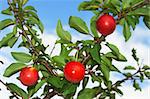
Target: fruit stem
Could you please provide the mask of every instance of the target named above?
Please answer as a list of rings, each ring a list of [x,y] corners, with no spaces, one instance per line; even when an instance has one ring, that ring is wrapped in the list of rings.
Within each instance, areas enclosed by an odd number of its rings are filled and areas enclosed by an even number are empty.
[[[78,61],[79,54],[79,50],[77,50],[75,57],[75,61]]]

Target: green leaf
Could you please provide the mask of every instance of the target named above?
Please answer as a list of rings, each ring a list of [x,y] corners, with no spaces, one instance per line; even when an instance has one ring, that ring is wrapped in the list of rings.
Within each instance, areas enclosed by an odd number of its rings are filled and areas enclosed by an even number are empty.
[[[133,47],[132,52],[132,56],[137,63],[139,60],[139,59],[136,54],[136,51]]]
[[[9,77],[21,70],[22,68],[26,67],[26,65],[22,63],[12,63],[11,65],[7,67],[3,75],[3,76],[8,77]]]
[[[118,47],[112,44],[107,43],[106,46],[107,46],[111,49],[113,54],[115,55],[119,55],[120,53],[119,54],[119,49],[117,48]]]
[[[139,77],[141,82],[145,81],[144,80],[144,74],[142,73],[140,73],[140,77]]]
[[[1,41],[0,42],[0,48],[7,46],[8,46],[8,43],[10,39],[14,36],[14,33],[10,33],[5,36],[7,37],[3,37]]]
[[[39,24],[39,20],[37,18],[33,17],[29,16],[31,17],[28,17],[28,21],[33,24]]]
[[[44,78],[45,76],[46,78],[49,77],[49,72],[45,71],[41,71],[41,72]]]
[[[149,70],[150,70],[150,66],[146,65],[145,66],[144,65],[142,69]]]
[[[120,70],[118,68],[113,65],[110,67],[111,72],[112,71],[116,71],[120,73]]]
[[[66,88],[63,92],[64,97],[65,96],[70,94],[74,94],[76,91],[77,85],[75,84],[70,84],[72,83],[68,84],[67,90]]]
[[[136,90],[140,90],[141,92],[141,88],[138,83],[134,80],[133,86],[135,89]]]
[[[0,21],[0,30],[2,30],[9,26],[14,24],[14,21],[11,19],[7,19]]]
[[[89,34],[89,32],[88,28],[86,24],[81,18],[74,16],[70,16],[69,20],[69,24],[71,28],[73,28],[79,32],[85,34]]]
[[[144,13],[150,10],[150,8],[139,8],[131,12],[127,13],[127,15],[137,15],[146,16],[150,16],[150,13]]]
[[[82,85],[83,90],[86,86],[89,80],[89,77],[84,77],[84,79]]]
[[[42,34],[44,30],[44,28],[43,23],[39,20],[38,16],[35,15],[37,14],[32,13],[32,16],[28,17],[28,21],[32,24],[36,24],[40,30],[41,32]],[[30,14],[31,14],[31,13],[30,12]],[[34,14],[34,15],[33,16],[33,14]]]
[[[117,69],[119,68],[117,68],[113,65],[112,64],[112,59],[110,59],[110,58],[105,56],[104,54],[101,58],[101,63],[108,67],[110,70],[111,71],[121,72]]]
[[[127,66],[123,69],[126,70],[136,70],[136,68],[132,66]]]
[[[100,52],[101,46],[98,44],[96,44],[90,51],[90,53],[93,59],[94,60],[98,63],[101,64]]]
[[[104,6],[108,6],[111,2],[111,0],[105,0],[104,2]]]
[[[112,68],[112,60],[108,58],[103,55],[101,58],[101,63],[106,65],[106,66],[110,68],[111,66]]]
[[[27,17],[31,16],[39,20],[39,18],[37,14],[35,14],[37,13],[32,11],[28,11],[24,13],[26,15],[23,17],[29,18]]]
[[[26,10],[28,10],[31,11],[29,10],[37,12],[37,10],[32,6],[27,6],[23,9]]]
[[[124,56],[120,53],[117,58],[118,61],[121,61],[126,62],[127,60],[125,56]]]
[[[123,0],[122,4],[122,8],[125,9],[131,6],[130,5],[130,4],[132,0]]]
[[[39,20],[39,22],[38,26],[41,32],[42,34],[44,30],[44,28],[43,23]]]
[[[111,93],[110,95],[110,99],[117,99],[114,97],[116,97],[115,93]]]
[[[102,80],[100,76],[96,76],[95,74],[90,75],[92,76],[92,81],[96,81],[100,83],[102,82]]]
[[[22,89],[16,85],[12,83],[8,83],[6,84],[7,86],[10,90],[18,95],[24,99],[28,99],[28,96],[26,92]]]
[[[67,47],[62,44],[61,45],[61,50],[60,55],[61,57],[66,58],[69,54],[71,51],[72,50],[68,50]]]
[[[102,64],[100,68],[101,68],[101,72],[103,73],[104,77],[106,80],[107,81],[109,81],[110,73],[110,69],[104,64]]]
[[[116,60],[121,61],[126,61],[128,60],[124,57],[126,56],[124,56],[120,53],[118,48],[116,48],[118,47],[112,44],[107,43],[106,46],[108,46],[111,50],[112,52],[105,53],[107,54],[104,56],[110,57]]]
[[[8,43],[8,47],[9,45],[11,49],[12,48],[18,39],[18,37],[14,37],[10,39]]]
[[[121,54],[120,54],[117,56],[112,53],[113,52],[109,52],[104,55],[109,58],[113,58],[115,60],[119,61],[123,61],[123,62],[128,60]]]
[[[69,42],[71,41],[71,36],[69,32],[64,30],[63,29],[62,25],[60,20],[58,20],[56,31],[57,31],[57,35],[63,40]]]
[[[32,57],[28,54],[21,52],[11,52],[12,55],[15,60],[16,58],[16,60],[21,62],[26,63],[30,62],[32,59]]]
[[[146,16],[144,16],[143,20],[145,24],[148,28],[149,30],[150,28],[150,17]]]
[[[130,27],[129,26],[127,22],[125,21],[124,20],[123,32],[125,39],[126,42],[130,39],[131,35]]]
[[[64,66],[66,64],[65,61],[64,57],[60,56],[55,56],[51,58],[53,59],[53,61],[60,66]]]
[[[85,89],[80,91],[78,95],[77,99],[93,99],[96,93],[97,89],[95,89],[85,88]]]
[[[62,88],[64,84],[60,77],[50,76],[52,77],[49,77],[47,81],[48,81],[48,83],[57,88]]]
[[[22,0],[22,5],[24,5],[30,0]]]
[[[17,30],[17,26],[14,26],[13,28],[13,32],[11,32],[15,35],[16,35],[18,31]]]
[[[119,89],[118,88],[114,88],[114,89],[118,94],[123,95],[123,92]]]
[[[115,59],[116,60],[117,60],[117,56],[112,53],[113,52],[109,52],[105,54],[106,57]]]
[[[28,96],[31,97],[36,93],[37,93],[37,92],[46,82],[46,80],[41,80],[39,83],[34,86],[28,87]]]
[[[99,7],[99,3],[90,1],[85,1],[81,3],[78,8],[79,11],[84,10],[97,10]]]
[[[13,15],[10,9],[11,8],[7,8],[7,9],[2,11],[1,13],[7,15]]]
[[[127,77],[131,77],[133,75],[130,73],[125,73],[124,75]]]
[[[133,30],[135,29],[136,25],[135,17],[134,19],[133,16],[127,16],[126,18],[129,25],[132,26]]]
[[[131,0],[130,3],[131,1],[130,5],[132,6],[136,6],[136,5],[141,3],[145,1],[146,0]]]
[[[43,23],[37,18],[39,17],[28,17],[28,21],[33,24],[36,24],[40,30],[41,32],[42,34],[44,30],[44,28]]]
[[[95,37],[99,37],[96,27],[96,21],[98,17],[97,14],[95,17],[94,15],[91,19],[90,24],[90,28],[92,32],[92,33],[94,36]]]
[[[145,71],[144,73],[147,78],[150,79],[150,72],[148,70],[147,72]]]

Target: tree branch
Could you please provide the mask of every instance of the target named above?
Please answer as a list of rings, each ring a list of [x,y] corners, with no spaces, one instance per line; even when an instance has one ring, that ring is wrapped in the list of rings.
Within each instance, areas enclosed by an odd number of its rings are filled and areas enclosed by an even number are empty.
[[[34,45],[33,45],[31,40],[30,39],[27,35],[26,30],[25,32],[23,21],[20,20],[20,16],[18,16],[18,12],[19,14],[18,10],[17,12],[13,9],[17,9],[18,8],[13,8],[12,4],[11,6],[11,1],[9,0],[7,0],[9,5],[10,5],[10,7],[13,12],[18,24],[20,24],[20,25],[22,29],[22,33],[19,33],[23,35],[21,36],[24,36],[27,40],[28,44],[29,42],[30,47],[33,52],[34,53],[36,53],[34,54],[38,56],[39,54],[34,47]],[[52,71],[52,68],[49,67],[51,66],[49,66],[47,61],[40,63],[43,64],[48,70],[50,74],[55,75],[57,74]],[[43,54],[45,53],[43,52],[42,52]],[[28,27],[27,26],[27,28],[28,28]]]
[[[94,38],[95,44],[99,44],[103,41],[105,41],[105,37],[107,37],[102,35],[100,38]],[[84,64],[85,64],[89,61],[91,57],[90,53],[88,53],[88,55],[84,58],[83,59],[81,63]]]
[[[141,2],[126,9],[127,10],[123,10],[118,14],[118,18],[116,20],[116,24],[119,24],[119,21],[127,15],[127,13],[135,10],[144,6],[148,4],[150,4],[150,0],[146,0],[143,2]],[[124,13],[126,14],[123,14]]]
[[[18,95],[10,90],[10,89],[0,78],[0,82],[7,88],[7,90],[11,91],[10,92],[13,96],[14,97],[17,99],[19,99]]]
[[[122,83],[130,79],[133,79],[134,76],[139,73],[142,72],[140,67],[135,73],[130,76],[125,78],[121,80],[116,82],[117,83],[112,84],[112,87],[116,87],[118,82],[121,84]]]
[[[44,98],[42,99],[50,99],[58,93],[54,91],[56,90],[51,91],[53,92],[48,92]]]
[[[4,64],[4,62],[2,61],[0,61],[1,64]]]

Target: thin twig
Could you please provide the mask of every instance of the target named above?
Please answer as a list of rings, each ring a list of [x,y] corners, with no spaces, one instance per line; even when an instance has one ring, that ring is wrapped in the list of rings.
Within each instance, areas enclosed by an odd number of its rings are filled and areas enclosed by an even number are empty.
[[[81,63],[84,64],[86,64],[91,57],[91,56],[92,55],[88,54]]]
[[[42,99],[50,99],[58,93],[53,90],[52,92],[48,92],[44,98]]]
[[[51,73],[53,75],[57,76],[57,73],[54,73],[52,70],[52,69],[47,62],[42,62],[44,61],[40,62],[42,64],[46,67],[50,74]]]
[[[56,46],[56,41],[50,53],[50,58]]]
[[[105,41],[105,37],[107,37],[102,35],[100,38],[94,38],[95,42],[95,44],[99,44],[103,41]],[[89,60],[91,57],[90,53],[88,53],[88,55],[83,59],[81,63],[84,64],[86,64]]]
[[[150,4],[150,0],[145,0],[144,2],[140,2],[137,4],[130,7],[125,10],[125,14],[123,14],[124,12],[124,10],[123,10],[118,14],[118,18],[116,20],[116,24],[119,24],[119,21],[127,15],[127,13],[128,13],[142,7],[148,4]]]
[[[4,64],[4,62],[2,61],[0,61],[1,64]]]
[[[141,72],[141,68],[139,68],[135,73],[130,76],[125,78],[121,80],[116,82],[117,83],[112,84],[112,87],[116,87],[118,82],[120,82],[120,84],[126,81],[127,80],[131,79],[129,78],[133,79],[134,76],[140,72]]]
[[[16,93],[12,92],[10,88],[0,79],[0,83],[2,83],[7,89],[8,90],[9,90],[12,95],[16,98],[19,99],[18,95]]]
[[[26,32],[23,26],[22,22],[19,17],[17,13],[20,13],[15,11],[16,10],[13,10],[17,8],[13,8],[11,4],[10,0],[8,0],[8,4],[10,5],[10,9],[11,8],[18,23],[19,24],[20,24],[22,29],[22,33],[19,33],[23,35],[21,36],[24,36],[27,40],[29,44],[31,49],[33,52],[33,54],[34,52],[36,56],[37,55],[38,57],[39,54],[34,47],[34,44],[33,46],[32,42],[29,37],[28,37]],[[42,63],[48,70],[52,75],[56,75],[57,74],[52,71],[52,68],[50,68],[49,64],[48,66],[48,62],[44,61],[46,62],[42,62]],[[46,54],[44,52],[41,53]],[[27,28],[28,28],[28,27],[27,26]],[[30,31],[29,30],[29,32],[30,32]]]

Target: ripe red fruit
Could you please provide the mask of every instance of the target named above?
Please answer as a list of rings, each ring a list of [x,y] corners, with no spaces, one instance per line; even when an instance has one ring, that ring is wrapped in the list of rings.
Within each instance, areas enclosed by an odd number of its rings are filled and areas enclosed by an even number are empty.
[[[38,80],[39,77],[38,72],[34,67],[26,67],[21,70],[19,78],[22,84],[26,86],[31,86],[36,84]]]
[[[84,65],[79,62],[71,61],[73,62],[68,62],[65,66],[64,71],[64,75],[67,80],[73,83],[77,83],[81,81],[84,77],[85,73],[85,69]]]
[[[115,28],[116,28],[116,24],[115,20],[111,15],[105,14],[101,16],[100,16],[97,21],[96,23],[96,27],[99,32],[103,35],[106,36],[114,32]]]

